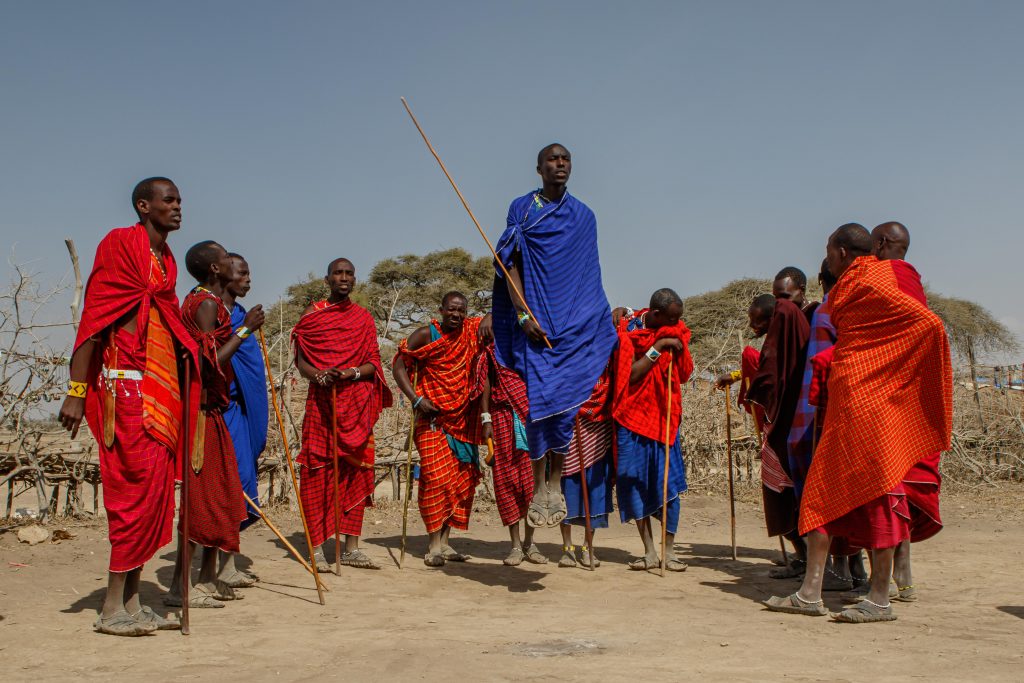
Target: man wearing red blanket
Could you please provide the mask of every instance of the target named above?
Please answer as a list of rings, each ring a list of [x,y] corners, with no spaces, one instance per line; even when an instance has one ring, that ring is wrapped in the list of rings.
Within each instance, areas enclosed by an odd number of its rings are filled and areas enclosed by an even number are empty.
[[[917,601],[917,594],[912,577],[910,544],[926,540],[937,534],[943,527],[940,514],[939,497],[941,482],[939,467],[941,452],[933,452],[927,454],[908,471],[903,481],[910,513],[910,538],[902,542],[896,549],[894,560],[893,578],[897,586],[897,593],[893,599],[901,601]],[[876,226],[872,232],[875,256],[880,260],[892,260],[903,289],[919,300],[922,304],[927,305],[927,300],[920,276],[915,268],[904,260],[909,247],[910,238],[909,229],[897,222],[887,222]]]
[[[800,530],[808,539],[808,566],[802,587],[790,597],[772,597],[764,603],[770,610],[818,616],[828,614],[821,599],[821,585],[831,537],[842,536],[848,543],[873,550],[870,592],[863,601],[833,616],[838,621],[857,623],[895,620],[888,594],[895,546],[909,538],[908,511],[902,481],[908,470],[926,453],[948,449],[952,422],[952,376],[948,342],[942,322],[905,285],[905,275],[893,261],[879,261],[872,253],[871,235],[859,224],[846,224],[831,234],[826,251],[829,269],[839,279],[830,294],[831,316],[838,335],[829,370],[826,410],[822,436],[810,468],[801,501]]]
[[[357,568],[376,569],[381,568],[358,547],[365,508],[372,503],[374,464],[373,429],[382,409],[392,405],[392,396],[383,375],[375,323],[370,313],[349,299],[356,282],[354,265],[348,259],[340,258],[329,263],[325,279],[330,291],[328,299],[310,304],[292,332],[297,368],[309,382],[302,436],[302,447],[298,460],[302,468],[300,498],[309,528],[318,570],[326,571],[327,563],[322,546],[326,539],[335,534],[345,534],[345,549],[335,548],[335,558],[340,564]]]
[[[628,320],[619,321],[619,345],[613,357],[614,387],[612,414],[615,421],[617,444],[617,495],[622,523],[635,520],[644,548],[644,555],[628,564],[633,571],[659,568],[661,561],[653,534],[651,518],[660,519],[666,531],[666,570],[683,572],[688,566],[676,556],[673,550],[680,510],[680,496],[687,488],[684,462],[680,445],[679,430],[682,413],[682,396],[680,386],[688,380],[693,371],[693,363],[689,350],[690,331],[681,319],[682,300],[673,289],[664,288],[656,291],[651,297],[649,309],[632,330],[627,331]],[[666,449],[668,458],[668,484],[666,488]],[[666,415],[670,393],[671,413]]]
[[[84,415],[98,444],[111,549],[107,593],[94,629],[111,635],[140,636],[158,629],[178,629],[178,623],[160,617],[140,603],[138,589],[142,566],[173,537],[175,462],[188,435],[182,434],[183,397],[179,379],[179,360],[190,365],[195,377],[198,360],[196,344],[181,324],[175,290],[177,268],[166,239],[181,226],[181,199],[177,187],[168,178],[143,179],[133,190],[132,201],[140,222],[132,226],[113,230],[100,242],[87,285],[83,310],[70,368],[70,389],[58,415],[63,426],[75,436]],[[199,384],[196,380],[186,400],[198,407]]]

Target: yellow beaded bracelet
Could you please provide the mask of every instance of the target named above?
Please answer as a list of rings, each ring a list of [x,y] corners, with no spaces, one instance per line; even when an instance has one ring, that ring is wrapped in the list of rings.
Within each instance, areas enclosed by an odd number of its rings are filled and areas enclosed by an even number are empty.
[[[80,398],[85,398],[87,393],[88,386],[86,382],[70,381],[67,395],[70,396]]]

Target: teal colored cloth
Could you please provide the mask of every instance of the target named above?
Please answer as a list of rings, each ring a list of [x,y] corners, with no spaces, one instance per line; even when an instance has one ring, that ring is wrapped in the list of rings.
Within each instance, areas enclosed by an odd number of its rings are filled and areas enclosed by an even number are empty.
[[[526,452],[529,452],[526,427],[515,412],[512,410],[514,423],[515,449]]]
[[[446,434],[448,444],[456,458],[462,462],[478,465],[479,450],[477,445],[460,441],[450,435]]]

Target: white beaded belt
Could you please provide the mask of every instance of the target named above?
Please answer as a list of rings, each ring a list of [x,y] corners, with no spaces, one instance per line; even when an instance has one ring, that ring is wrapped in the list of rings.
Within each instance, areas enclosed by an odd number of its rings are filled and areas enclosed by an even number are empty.
[[[143,373],[138,370],[121,370],[104,368],[102,372],[104,377],[108,379],[130,380],[141,381],[143,378]]]

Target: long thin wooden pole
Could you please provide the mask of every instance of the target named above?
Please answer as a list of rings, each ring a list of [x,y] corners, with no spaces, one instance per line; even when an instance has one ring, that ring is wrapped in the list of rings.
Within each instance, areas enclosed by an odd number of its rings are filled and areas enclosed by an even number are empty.
[[[264,359],[267,376],[271,391],[271,398],[282,439],[283,448],[294,491],[297,499],[300,518],[302,524],[310,560],[310,566],[316,567],[314,548],[301,498],[299,484],[287,439],[285,425],[278,404],[276,389],[262,327],[258,331],[258,336]],[[324,592],[325,588],[317,571],[313,573],[318,594],[319,601],[321,605],[325,604]]]
[[[512,280],[508,271],[498,256],[494,247],[470,208],[466,200],[441,159],[430,142],[404,97],[401,97],[402,104],[407,112],[424,141],[458,196],[461,202],[481,236],[487,244],[495,261],[504,273],[506,280],[519,298],[527,312],[533,320],[537,321],[523,294]],[[544,341],[548,348],[553,347],[545,334]]]
[[[409,435],[407,443],[407,456],[405,472],[406,478],[406,486],[405,499],[403,503],[403,515],[401,545],[399,563],[399,569],[402,569],[406,552],[407,535],[408,525],[408,515],[412,492],[412,452],[414,444],[414,438],[416,418],[416,413],[415,408],[411,409]],[[414,369],[413,388],[415,393],[418,382],[418,367]]]
[[[735,496],[734,491],[734,467],[732,447],[731,424],[731,407],[730,386],[728,383],[725,387],[726,421],[726,432],[728,463],[728,478],[730,505],[730,524],[732,557],[733,561],[737,559],[736,531]]]
[[[582,432],[580,426],[580,421],[578,413],[575,419],[576,443],[576,448],[584,510],[585,526],[585,542],[588,546],[588,553],[589,567],[590,571],[594,571],[594,558],[595,550],[593,546],[593,535],[590,515],[589,494],[582,445]]]
[[[667,515],[668,501],[668,486],[671,443],[670,437],[671,427],[672,383],[672,370],[674,363],[674,351],[670,351],[667,375],[667,387],[666,410],[664,456],[663,498],[661,526],[661,562],[660,573],[661,577],[665,576],[667,564],[667,529],[668,519]]]
[[[193,438],[191,432],[191,374],[192,358],[186,355],[184,366],[184,376],[182,400],[183,409],[181,434],[184,441],[181,475],[180,511],[181,521],[180,543],[181,577],[182,613],[180,631],[182,635],[190,635],[189,609],[191,576],[191,554],[189,520],[189,476],[191,468],[191,455]]]
[[[280,530],[248,495],[243,492],[243,495],[247,503],[255,510],[262,520],[300,563],[306,571],[312,574],[315,573],[311,566],[301,555],[298,551],[286,538]]]
[[[335,574],[340,575],[341,544],[340,539],[340,505],[338,449],[337,444],[337,389],[336,384],[332,384],[331,425],[331,440],[333,471],[333,500],[335,533]]]

